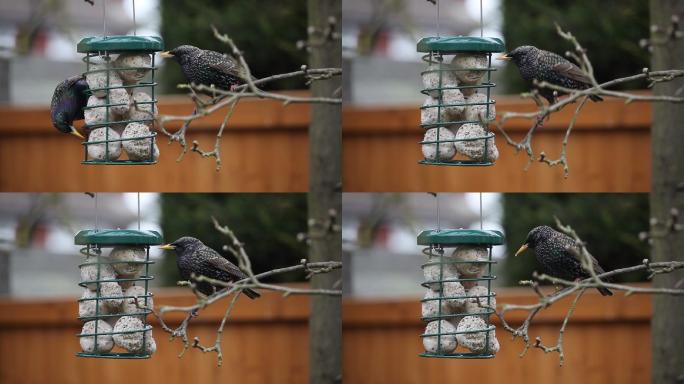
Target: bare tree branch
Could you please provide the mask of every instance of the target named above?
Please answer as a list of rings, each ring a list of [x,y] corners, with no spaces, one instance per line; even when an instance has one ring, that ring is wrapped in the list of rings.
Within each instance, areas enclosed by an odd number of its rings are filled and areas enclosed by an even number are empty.
[[[646,95],[628,92],[616,91],[606,89],[617,85],[637,80],[649,80],[648,88],[659,82],[667,82],[684,76],[684,69],[677,69],[654,71],[644,68],[641,73],[600,83],[595,78],[592,64],[587,55],[586,50],[572,34],[564,31],[556,24],[557,34],[573,45],[574,52],[566,52],[566,56],[573,58],[587,75],[593,85],[583,90],[570,89],[543,81],[533,81],[535,89],[520,96],[532,99],[537,104],[537,109],[533,112],[504,112],[494,124],[509,145],[515,148],[516,152],[523,151],[528,155],[527,169],[533,161],[537,161],[552,166],[563,165],[565,178],[569,176],[569,168],[567,156],[567,148],[570,135],[579,114],[588,97],[592,96],[609,97],[624,99],[625,103],[638,102],[661,102],[684,103],[684,97],[664,95]],[[562,144],[560,158],[551,161],[543,150],[537,157],[532,147],[532,140],[535,133],[552,114],[579,100],[580,104],[575,111],[567,128]],[[518,141],[513,140],[504,130],[505,123],[511,119],[528,119],[534,121],[522,140]],[[540,97],[537,90],[542,88],[551,89],[557,93],[562,92],[568,95],[547,107]]]
[[[342,70],[338,68],[319,68],[311,69],[304,65],[297,71],[274,75],[257,80],[252,77],[251,70],[242,53],[228,35],[219,33],[217,29],[211,26],[216,38],[227,45],[231,55],[236,59],[245,71],[245,79],[246,83],[227,90],[201,84],[179,84],[179,88],[188,90],[189,94],[195,105],[193,113],[189,115],[161,115],[157,117],[158,125],[162,133],[169,137],[169,143],[178,142],[181,147],[181,151],[177,159],[180,163],[188,149],[186,134],[191,122],[198,119],[215,113],[222,109],[227,108],[225,117],[217,132],[213,150],[207,151],[200,149],[200,145],[197,141],[193,141],[189,151],[198,153],[202,157],[211,157],[215,158],[217,172],[221,169],[220,145],[223,133],[239,101],[246,98],[272,99],[282,102],[284,106],[296,103],[311,103],[342,104],[341,97],[304,97],[264,91],[256,86],[271,82],[290,78],[303,77],[308,85],[315,81],[325,80],[342,74]],[[170,132],[164,124],[171,121],[183,121],[182,127],[175,132]],[[211,96],[208,101],[203,100],[200,92]]]
[[[556,217],[557,228],[574,239],[578,249],[570,247],[566,249],[571,252],[576,252],[576,256],[582,260],[582,266],[590,274],[589,278],[576,281],[570,281],[543,274],[533,273],[532,280],[525,280],[520,282],[521,285],[529,286],[536,294],[539,299],[537,303],[524,305],[512,304],[503,304],[500,310],[495,312],[505,330],[511,333],[514,339],[520,337],[524,344],[520,357],[524,356],[531,348],[537,348],[547,353],[556,351],[559,355],[559,362],[562,367],[564,363],[563,337],[569,321],[584,291],[590,288],[604,287],[616,291],[622,291],[627,296],[633,294],[653,294],[684,295],[684,289],[676,286],[672,288],[645,288],[631,285],[610,283],[603,280],[608,277],[638,271],[646,271],[650,273],[649,278],[657,274],[670,273],[676,270],[684,268],[684,262],[675,261],[661,262],[651,262],[647,259],[643,260],[642,264],[613,270],[605,273],[597,274],[593,267],[592,257],[584,243],[570,226],[563,225]],[[560,300],[574,294],[576,295],[570,306],[561,326],[556,344],[552,346],[544,345],[540,337],[536,337],[533,343],[530,339],[529,328],[537,314]],[[506,314],[510,311],[528,311],[527,316],[521,325],[517,327],[511,326],[506,320]],[[549,295],[544,294],[539,287],[539,282],[548,282],[563,288]]]
[[[281,292],[285,298],[290,295],[318,295],[341,296],[341,290],[327,289],[308,289],[265,283],[259,281],[264,278],[280,274],[302,271],[307,272],[309,277],[315,274],[327,273],[342,267],[342,262],[323,262],[309,263],[306,259],[302,259],[299,264],[287,267],[275,269],[257,274],[253,273],[250,259],[242,244],[229,227],[220,225],[216,219],[212,218],[215,228],[221,233],[228,237],[229,244],[223,247],[237,258],[241,270],[248,276],[244,279],[234,282],[227,282],[210,278],[200,275],[192,275],[190,281],[183,281],[178,284],[190,287],[198,300],[194,304],[185,306],[162,306],[157,310],[151,309],[153,314],[158,320],[162,329],[170,335],[170,339],[181,338],[182,348],[178,357],[181,358],[189,348],[195,348],[205,353],[212,352],[217,353],[218,366],[222,365],[222,352],[221,345],[224,328],[239,295],[246,289],[260,289]],[[217,329],[217,334],[213,345],[208,346],[202,344],[197,336],[190,342],[188,332],[188,327],[191,320],[207,307],[232,294],[231,300]],[[185,312],[186,316],[179,326],[175,328],[170,327],[164,319],[164,315],[170,312]],[[196,285],[201,282],[206,282],[221,288],[211,295],[205,296],[196,290]]]

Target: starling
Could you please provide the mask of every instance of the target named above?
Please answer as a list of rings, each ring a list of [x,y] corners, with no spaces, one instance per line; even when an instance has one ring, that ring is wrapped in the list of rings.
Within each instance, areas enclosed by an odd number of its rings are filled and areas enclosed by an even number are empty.
[[[181,65],[181,69],[187,80],[191,83],[209,86],[213,85],[217,88],[225,90],[232,90],[234,87],[245,83],[247,76],[245,69],[240,65],[238,61],[228,55],[209,50],[205,50],[189,45],[182,45],[169,51],[161,52],[161,57],[168,58],[173,58]]]
[[[573,249],[579,251],[574,239],[547,226],[539,226],[534,228],[529,232],[524,244],[520,248],[515,255],[516,256],[530,248],[535,251],[537,260],[542,266],[546,273],[552,276],[570,281],[581,279],[589,278],[590,274],[582,267],[581,260],[572,252],[568,249]],[[596,274],[600,274],[605,273],[604,269],[598,264],[597,260],[592,257],[593,268]],[[611,291],[604,287],[596,287],[603,296],[608,296],[613,295]],[[609,278],[604,280],[611,281]]]
[[[523,78],[527,81],[537,80],[572,89],[582,90],[592,86],[591,81],[587,74],[574,64],[561,56],[551,52],[539,49],[533,46],[521,46],[498,58],[501,60],[510,60],[518,67]],[[552,104],[555,100],[554,91],[547,88],[541,88],[538,92]],[[599,95],[589,95],[590,99],[597,102],[603,100]]]
[[[53,126],[61,132],[72,134],[82,139],[86,139],[73,127],[73,120],[80,120],[84,118],[84,108],[87,104],[89,87],[84,76],[81,75],[68,78],[60,83],[54,91],[51,103],[51,118]]]
[[[177,265],[182,278],[186,280],[190,279],[192,273],[213,279],[228,282],[238,281],[248,277],[245,273],[241,271],[238,267],[223,257],[217,252],[203,244],[201,241],[195,238],[186,236],[166,245],[160,246],[160,249],[175,250],[177,256]],[[196,287],[200,292],[206,295],[210,295],[223,287],[216,287],[206,282],[199,282]],[[250,288],[242,290],[249,298],[254,299],[261,295]]]

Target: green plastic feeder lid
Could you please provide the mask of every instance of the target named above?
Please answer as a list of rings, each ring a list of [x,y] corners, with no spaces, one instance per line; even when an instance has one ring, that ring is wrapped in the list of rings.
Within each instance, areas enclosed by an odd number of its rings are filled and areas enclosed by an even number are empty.
[[[468,52],[505,52],[505,43],[500,38],[484,37],[460,36],[453,36],[449,37],[427,37],[423,38],[417,43],[417,52],[426,52],[437,51],[445,53]]]
[[[440,230],[425,230],[420,233],[417,239],[417,245],[425,245],[438,244],[447,246],[452,245],[474,244],[481,245],[501,245],[504,241],[504,236],[502,232],[493,230],[450,229],[442,229]]]
[[[87,245],[91,244],[108,245],[159,245],[163,243],[162,236],[157,231],[145,230],[147,231],[112,229],[104,229],[94,230],[83,230],[77,233],[74,240],[76,245]]]
[[[77,46],[77,52],[82,53],[90,53],[104,51],[118,52],[119,51],[162,51],[164,48],[163,38],[155,36],[103,36],[87,37],[81,40]]]

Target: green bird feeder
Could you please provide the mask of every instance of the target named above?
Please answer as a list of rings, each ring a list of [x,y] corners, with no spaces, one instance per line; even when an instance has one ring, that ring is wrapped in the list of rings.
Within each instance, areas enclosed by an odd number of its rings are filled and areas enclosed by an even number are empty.
[[[420,357],[445,358],[460,358],[479,359],[492,358],[498,350],[498,343],[493,333],[495,329],[490,320],[490,315],[494,313],[493,302],[495,295],[491,289],[491,283],[496,277],[492,273],[492,247],[503,244],[505,238],[501,232],[491,230],[435,229],[422,231],[417,238],[417,245],[427,246],[423,250],[424,255],[428,257],[428,262],[421,266],[427,279],[420,285],[426,288],[428,293],[421,301],[423,308],[422,320],[428,324],[424,333],[420,335],[426,348]],[[466,349],[467,345],[460,345],[457,335],[478,334],[481,347],[474,351]],[[476,312],[467,312],[468,305],[459,305],[452,310],[449,304],[457,302],[464,303],[468,300],[480,304]],[[477,317],[475,325],[460,331],[458,326],[465,317]],[[487,288],[474,289],[475,285]],[[447,253],[450,248],[454,249],[453,253]],[[468,257],[476,252],[477,257]],[[431,308],[427,314],[425,308]],[[495,342],[497,347],[491,347]]]
[[[420,142],[423,149],[424,159],[419,161],[420,164],[447,166],[491,166],[499,155],[494,145],[494,135],[489,128],[489,122],[494,120],[494,101],[491,97],[491,89],[496,86],[491,80],[491,73],[497,69],[491,66],[492,53],[502,52],[506,49],[502,39],[487,37],[450,36],[452,37],[427,37],[420,40],[417,45],[417,51],[424,54],[423,59],[427,64],[427,69],[421,73],[424,87],[421,92],[428,97],[421,108],[421,127],[426,130],[424,140]],[[457,132],[465,124],[478,124],[481,128],[467,126],[467,131]]]
[[[100,165],[149,165],[157,163],[158,151],[156,144],[156,124],[155,117],[157,100],[156,95],[156,76],[155,53],[163,50],[164,44],[161,37],[149,36],[99,36],[83,38],[77,45],[77,52],[86,54],[83,60],[87,65],[85,75],[90,87],[89,95],[95,95],[98,99],[97,105],[90,105],[83,108],[88,121],[88,113],[100,113],[95,123],[85,124],[86,133],[106,126],[103,134],[82,143],[84,147],[84,159],[81,164]],[[123,130],[130,123],[141,123],[149,128],[148,132],[125,138],[121,137]],[[128,142],[136,148],[135,156],[128,152],[128,159],[119,159]],[[148,90],[147,96],[142,100],[135,100],[134,93],[139,90]],[[124,57],[129,60],[118,60],[114,57]],[[98,156],[89,155],[89,148]],[[134,114],[129,111],[134,110],[143,112]],[[149,61],[140,59],[149,57]],[[129,94],[127,98],[123,93]]]
[[[149,283],[154,277],[149,274],[149,265],[154,263],[149,256],[150,246],[163,244],[162,235],[155,231],[108,229],[92,229],[80,231],[75,237],[74,244],[82,246],[81,253],[86,256],[86,262],[79,265],[82,277],[84,276],[84,267],[88,269],[85,275],[93,277],[82,281],[78,284],[93,293],[78,300],[80,305],[85,302],[94,301],[94,314],[87,316],[78,316],[83,323],[93,322],[93,332],[82,332],[76,335],[80,338],[87,338],[94,346],[91,351],[83,351],[75,354],[80,357],[126,359],[148,359],[153,351],[148,350],[149,346],[147,338],[151,337],[151,328],[146,317],[151,312],[148,303],[152,296],[149,290]],[[142,328],[114,331],[114,322],[123,315],[123,310],[108,310],[103,312],[103,308],[109,308],[106,300],[120,300],[135,299],[139,308],[135,313],[126,313],[125,316],[134,316],[142,321]],[[142,333],[142,348],[136,351],[112,352],[113,343],[112,339],[118,334]],[[144,259],[127,260],[115,259],[102,255],[104,248],[143,248],[145,254]],[[128,287],[139,283],[144,289],[144,295],[108,295],[113,284],[123,287]],[[142,265],[140,273],[131,275],[113,273],[117,264],[130,268]],[[111,326],[103,328],[100,319]],[[112,347],[99,348],[100,345],[111,345]],[[124,288],[119,292],[126,292]]]

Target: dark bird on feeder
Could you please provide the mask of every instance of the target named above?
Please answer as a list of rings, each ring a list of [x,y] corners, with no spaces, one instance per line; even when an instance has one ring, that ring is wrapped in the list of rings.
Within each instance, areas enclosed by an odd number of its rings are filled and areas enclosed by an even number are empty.
[[[548,275],[570,281],[574,281],[591,277],[588,271],[583,268],[579,254],[579,249],[574,239],[567,235],[557,231],[548,226],[539,226],[532,229],[528,234],[524,243],[515,254],[515,257],[529,248],[534,250],[538,261]],[[593,268],[597,275],[605,273],[604,269],[598,264],[597,260],[591,257]],[[603,296],[608,296],[613,295],[611,291],[604,287],[596,287]],[[605,278],[604,281],[610,282],[611,278]]]
[[[201,275],[209,278],[226,282],[234,282],[249,277],[235,265],[220,255],[219,253],[203,244],[201,241],[195,238],[186,236],[180,238],[172,243],[160,246],[161,249],[174,250],[177,255],[177,265],[182,278],[189,281],[193,272],[196,276]],[[222,286],[215,286],[206,282],[197,282],[197,289],[202,293],[208,296],[223,288]],[[261,295],[252,289],[247,288],[242,291],[251,299],[257,298]]]
[[[247,78],[246,71],[237,60],[228,55],[209,50],[205,50],[189,45],[182,45],[169,51],[162,52],[160,55],[164,58],[174,58],[180,65],[182,71],[188,82],[208,86],[214,85],[214,87],[225,90],[232,90],[237,86],[244,84]]]
[[[588,75],[577,66],[568,60],[557,54],[526,45],[518,47],[506,54],[497,58],[500,60],[510,60],[518,67],[522,77],[527,81],[531,81],[535,80],[549,83],[571,89],[582,90],[593,86]],[[552,105],[556,100],[553,90],[546,88],[538,88],[539,93]],[[589,98],[596,102],[603,100],[599,95],[590,95]],[[558,91],[558,94],[565,94],[565,93]]]
[[[86,139],[73,127],[73,121],[84,119],[84,108],[87,104],[89,87],[83,75],[69,77],[56,86],[51,102],[51,118],[53,126],[61,132],[72,134],[82,139]]]

